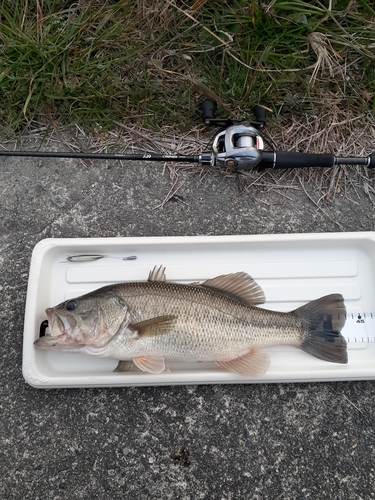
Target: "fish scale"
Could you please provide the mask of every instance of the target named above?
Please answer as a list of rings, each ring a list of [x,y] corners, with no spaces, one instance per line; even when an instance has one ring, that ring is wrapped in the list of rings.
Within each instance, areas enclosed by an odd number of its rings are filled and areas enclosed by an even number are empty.
[[[178,320],[173,332],[151,338],[137,339],[133,346],[125,345],[122,338],[102,352],[107,354],[127,356],[135,355],[138,349],[150,354],[155,349],[174,359],[184,359],[190,361],[211,361],[220,357],[228,358],[243,355],[252,347],[284,343],[294,345],[300,344],[304,330],[303,321],[288,314],[242,305],[236,300],[203,287],[154,282],[114,285],[115,290],[127,304],[131,317],[132,309],[136,311],[136,320],[140,321],[165,314],[176,315]]]

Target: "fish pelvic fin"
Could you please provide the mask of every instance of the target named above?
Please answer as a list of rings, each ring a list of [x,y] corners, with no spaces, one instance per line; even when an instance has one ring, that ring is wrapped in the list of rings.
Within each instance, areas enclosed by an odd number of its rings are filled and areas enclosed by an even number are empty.
[[[164,373],[170,373],[169,367],[165,364],[164,357],[162,362],[160,357],[140,357],[133,361],[131,360],[119,360],[118,364],[112,372],[121,373],[127,372],[133,370],[137,365],[138,367],[142,366],[142,371],[148,371],[152,373],[162,373],[158,371],[163,367],[164,362],[164,370],[161,371]]]
[[[348,363],[347,348],[346,341],[340,332],[345,323],[346,317],[346,310],[342,294],[332,294],[320,298],[309,303],[295,310],[293,314],[301,318],[306,326],[308,327],[308,331],[304,336],[301,343],[301,349],[310,354],[316,357],[327,361],[344,364]]]
[[[231,372],[246,376],[250,376],[255,377],[264,375],[267,371],[269,367],[270,363],[270,358],[268,354],[258,349],[252,348],[249,352],[242,356],[233,359],[227,360],[223,360],[217,361],[217,365],[218,364],[226,369]]]
[[[119,360],[118,364],[114,370],[112,371],[121,373],[129,371],[133,369],[134,365],[134,363],[130,360]]]
[[[137,323],[130,324],[129,329],[136,332],[138,338],[143,337],[150,337],[171,332],[176,324],[177,317],[173,315],[164,315],[145,320]]]
[[[148,279],[149,282],[157,281],[162,282],[166,282],[166,274],[165,272],[166,268],[162,266],[157,267],[156,265],[149,274]]]
[[[226,275],[223,275],[204,281],[201,286],[212,289],[223,294],[239,301],[245,305],[252,306],[262,304],[265,302],[265,296],[262,289],[254,280],[251,276],[244,272],[239,272]]]
[[[133,359],[133,363],[142,371],[155,374],[159,374],[165,371],[166,367],[164,357],[155,355],[153,356],[140,356]]]

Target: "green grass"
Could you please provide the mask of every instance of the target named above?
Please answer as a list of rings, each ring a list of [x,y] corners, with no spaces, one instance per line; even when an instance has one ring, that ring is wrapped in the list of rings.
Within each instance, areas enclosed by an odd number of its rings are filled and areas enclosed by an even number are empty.
[[[206,0],[188,2],[161,0],[79,1],[75,3],[64,1],[1,0],[0,13],[0,125],[18,132],[34,119],[65,124],[77,123],[88,128],[111,128],[114,122],[131,123],[157,130],[159,126],[172,124],[184,131],[200,121],[199,102],[206,96],[215,98],[220,104],[220,115],[247,116],[255,104],[262,103],[277,111],[319,113],[333,95],[342,108],[348,107],[358,113],[375,109],[375,11],[370,1],[336,0],[330,1],[234,0],[230,1]]]

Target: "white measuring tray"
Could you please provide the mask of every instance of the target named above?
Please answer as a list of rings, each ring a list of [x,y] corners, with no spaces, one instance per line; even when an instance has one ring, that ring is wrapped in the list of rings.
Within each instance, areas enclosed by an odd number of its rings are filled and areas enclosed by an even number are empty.
[[[77,239],[46,239],[37,244],[32,254],[24,324],[23,369],[24,378],[31,386],[42,388],[94,387],[192,384],[288,382],[355,380],[375,379],[375,373],[375,299],[375,232],[359,232],[354,233],[300,234],[237,236],[222,236]],[[290,311],[313,299],[332,293],[340,293],[344,296],[348,317],[342,333],[348,340],[348,365],[341,365],[320,360],[294,347],[280,346],[265,349],[270,352],[271,364],[267,374],[258,378],[250,378],[230,373],[213,363],[185,363],[169,362],[170,372],[157,375],[136,370],[119,373],[113,372],[118,360],[96,357],[72,352],[36,350],[32,343],[38,338],[46,308],[111,283],[146,280],[149,272],[155,265],[166,265],[167,280],[185,283],[205,280],[221,274],[243,271],[250,273],[263,289],[266,297],[265,308],[281,311]],[[105,255],[97,261],[73,262],[67,258],[86,254]],[[137,257],[132,260],[123,260],[124,257]]]

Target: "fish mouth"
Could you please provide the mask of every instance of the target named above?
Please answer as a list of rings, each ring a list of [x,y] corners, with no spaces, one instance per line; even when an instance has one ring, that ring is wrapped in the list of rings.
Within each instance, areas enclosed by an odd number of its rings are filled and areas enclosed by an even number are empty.
[[[57,314],[53,308],[49,308],[44,312],[46,312],[49,328],[50,326],[50,336],[60,336],[62,333],[71,336],[76,325],[76,320],[71,316],[65,316],[61,314]]]
[[[86,345],[77,339],[73,338],[65,333],[63,333],[59,335],[54,335],[48,334],[34,341],[34,346],[36,349],[53,350],[67,350],[80,349]]]
[[[58,336],[53,336],[48,334],[38,339],[34,342],[34,347],[38,349],[46,349],[50,350],[57,349],[55,350],[70,349],[77,349],[85,346],[78,341],[70,337],[65,334]]]
[[[36,340],[34,343],[35,348],[40,349],[74,349],[85,346],[81,342],[73,337],[73,332],[76,322],[73,317],[61,315],[56,313],[52,307],[45,310],[48,320],[48,324],[50,329],[50,333]]]

